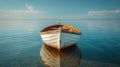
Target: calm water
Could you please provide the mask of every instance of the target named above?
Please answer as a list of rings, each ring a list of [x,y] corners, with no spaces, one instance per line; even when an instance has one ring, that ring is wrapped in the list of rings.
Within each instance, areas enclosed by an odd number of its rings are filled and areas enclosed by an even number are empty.
[[[18,20],[0,20],[0,67],[36,67],[41,67],[39,56],[40,49],[42,45],[42,41],[39,35],[39,31],[44,27],[48,26],[49,25],[56,24],[57,20]],[[83,34],[81,37],[80,41],[77,43],[80,50],[81,50],[82,56],[82,60],[89,61],[91,61],[103,63],[115,64],[120,65],[119,62],[120,64],[120,20],[58,20],[62,23],[65,24],[70,25],[79,29],[80,29]]]

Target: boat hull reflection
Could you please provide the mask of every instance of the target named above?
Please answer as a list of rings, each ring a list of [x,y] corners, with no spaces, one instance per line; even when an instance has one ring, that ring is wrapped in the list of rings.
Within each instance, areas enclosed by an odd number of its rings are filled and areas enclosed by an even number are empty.
[[[40,60],[43,65],[47,67],[78,67],[80,65],[81,55],[80,51],[77,46],[78,45],[74,44],[68,47],[63,48],[63,49],[58,50],[58,49],[52,47],[45,44],[44,44],[41,49],[40,52]]]

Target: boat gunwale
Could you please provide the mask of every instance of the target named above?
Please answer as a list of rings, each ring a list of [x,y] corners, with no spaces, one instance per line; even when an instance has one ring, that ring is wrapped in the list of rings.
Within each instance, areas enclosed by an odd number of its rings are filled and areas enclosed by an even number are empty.
[[[62,25],[56,24],[57,25],[48,26],[44,28],[39,32],[43,32],[51,30],[49,29],[51,28],[55,28],[53,27],[59,28],[61,26],[62,28]]]
[[[52,30],[48,31],[40,32],[40,34],[48,34],[51,33],[49,34],[59,32],[59,30]]]
[[[50,31],[50,28],[55,28],[53,27],[58,28],[61,26],[62,27],[64,25],[57,24],[55,25],[54,25],[46,27],[40,31],[40,34],[47,34],[56,32],[60,32],[58,29],[51,29]],[[61,32],[68,33],[71,34],[69,33],[73,34],[80,35],[83,33],[79,32],[73,32],[62,29]],[[77,28],[77,30],[78,30],[78,29]]]
[[[61,31],[57,30],[53,30],[51,31],[40,32],[40,34],[49,34],[59,32]],[[68,31],[66,31],[62,30],[61,32],[71,34],[81,35],[82,33],[81,32],[77,33],[72,32]]]

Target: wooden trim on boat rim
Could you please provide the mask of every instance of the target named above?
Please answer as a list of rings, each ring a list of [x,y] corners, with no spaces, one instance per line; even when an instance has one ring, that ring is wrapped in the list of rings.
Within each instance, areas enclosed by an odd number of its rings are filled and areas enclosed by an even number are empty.
[[[40,34],[47,34],[57,32],[59,32],[59,29],[51,29],[53,28],[57,28],[62,27],[67,25],[55,24],[57,25],[53,25],[46,27],[40,31]],[[61,32],[72,34],[81,35],[82,33],[81,32],[77,32],[69,31],[69,28],[68,30],[62,29]],[[78,30],[78,29],[77,28],[77,30]]]
[[[47,34],[52,33],[59,32],[59,30],[52,30],[48,31],[40,32],[40,34]]]

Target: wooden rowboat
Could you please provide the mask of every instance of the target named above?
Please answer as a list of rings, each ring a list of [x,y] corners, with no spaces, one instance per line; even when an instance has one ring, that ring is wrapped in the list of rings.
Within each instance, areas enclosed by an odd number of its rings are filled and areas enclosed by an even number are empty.
[[[61,49],[65,47],[71,46],[71,45],[76,43],[80,38],[81,32],[77,29],[70,26],[65,25],[61,24],[56,24],[54,25],[53,25],[46,27],[40,31],[40,34],[42,38],[43,42],[49,46],[54,47],[58,49]]]

